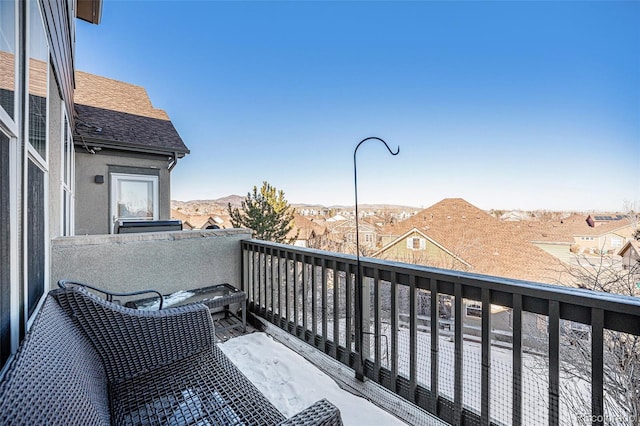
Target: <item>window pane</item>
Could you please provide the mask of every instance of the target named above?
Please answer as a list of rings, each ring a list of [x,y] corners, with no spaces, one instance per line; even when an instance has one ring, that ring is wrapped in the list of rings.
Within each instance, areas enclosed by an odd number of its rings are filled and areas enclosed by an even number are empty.
[[[69,174],[70,158],[69,145],[70,143],[68,126],[69,126],[67,118],[65,113],[64,122],[64,128],[63,151],[63,168],[64,166],[63,174],[63,182],[69,186]]]
[[[48,48],[46,36],[43,27],[38,1],[30,1],[29,44],[29,139],[31,144],[42,157],[46,159],[47,112],[47,90],[48,68]]]
[[[121,219],[133,218],[134,219],[148,219],[152,220],[154,218],[153,205],[153,183],[149,181],[133,180],[119,179],[117,192],[118,202],[118,217]]]
[[[29,161],[28,170],[28,185],[27,218],[28,227],[27,232],[28,256],[28,316],[32,315],[40,299],[44,292],[45,270],[45,249],[44,240],[45,219],[44,198],[45,194],[44,187],[44,172],[38,167],[33,162]]]
[[[10,295],[10,211],[9,198],[10,194],[9,175],[9,138],[0,132],[0,369],[9,357],[11,350],[11,328]]]
[[[15,102],[15,50],[16,46],[15,37],[15,2],[2,0],[0,3],[0,105],[7,113],[12,118],[14,118]]]

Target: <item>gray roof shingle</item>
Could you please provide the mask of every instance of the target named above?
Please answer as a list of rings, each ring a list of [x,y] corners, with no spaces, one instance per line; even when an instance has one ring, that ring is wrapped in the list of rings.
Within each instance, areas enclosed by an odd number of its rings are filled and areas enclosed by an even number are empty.
[[[188,154],[189,150],[182,140],[165,111],[154,108],[144,88],[130,84],[82,72],[76,72],[76,89],[74,95],[76,118],[76,125],[74,136],[81,141],[106,144],[111,147],[150,152]]]

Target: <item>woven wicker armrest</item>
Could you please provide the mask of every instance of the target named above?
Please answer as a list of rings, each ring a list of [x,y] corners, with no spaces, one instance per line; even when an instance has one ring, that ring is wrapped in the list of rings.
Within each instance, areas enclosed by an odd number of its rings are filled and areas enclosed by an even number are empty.
[[[107,301],[90,293],[86,289],[79,287],[54,290],[51,293],[68,315],[72,317],[80,329],[84,332],[95,347],[104,362],[109,380],[115,382],[131,378],[207,350],[214,346],[214,328],[209,309],[203,305],[195,304],[155,311],[140,311],[124,307]]]
[[[342,421],[339,409],[325,399],[322,399],[294,416],[278,424],[282,426],[342,426]]]

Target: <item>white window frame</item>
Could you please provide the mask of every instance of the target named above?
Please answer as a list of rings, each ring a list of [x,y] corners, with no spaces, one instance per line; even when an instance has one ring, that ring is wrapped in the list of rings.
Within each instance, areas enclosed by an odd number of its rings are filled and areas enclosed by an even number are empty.
[[[61,100],[61,121],[62,125],[60,138],[62,142],[60,152],[61,157],[60,160],[61,167],[60,174],[61,199],[60,200],[60,234],[64,236],[72,236],[76,233],[74,232],[75,224],[75,184],[74,180],[75,172],[75,152],[72,131],[66,110],[65,102]],[[67,131],[67,136],[65,139],[65,127]],[[65,216],[65,205],[67,214]]]
[[[22,94],[25,105],[25,115],[22,117],[27,150],[27,154],[23,160],[23,173],[25,177],[25,182],[28,182],[28,164],[30,160],[43,171],[44,198],[43,202],[44,214],[44,247],[45,251],[44,264],[44,291],[34,309],[32,316],[28,318],[28,304],[29,284],[26,278],[23,283],[23,311],[27,330],[30,328],[46,297],[50,284],[49,274],[50,268],[50,252],[49,201],[49,181],[48,154],[49,146],[50,106],[51,100],[49,94],[51,81],[49,77],[50,69],[49,59],[50,49],[45,25],[39,0],[29,0],[25,8],[26,18],[25,44],[26,48],[24,53],[27,65],[30,57],[29,45],[31,40],[30,27],[32,18],[31,13],[31,4],[35,3],[39,13],[39,21],[44,34],[44,41],[47,47],[46,64],[46,123],[44,159],[32,144],[29,138],[29,81],[30,67],[26,65],[25,76],[27,90]],[[27,229],[23,229],[23,245],[25,249],[23,260],[23,272],[27,272],[29,259],[28,234]],[[24,196],[22,201],[23,217],[24,222],[29,227],[28,214],[28,196]]]
[[[0,376],[1,378],[11,362],[13,355],[17,351],[20,339],[19,331],[22,323],[20,316],[21,291],[24,291],[19,282],[19,264],[20,266],[18,251],[19,247],[18,240],[18,211],[17,207],[18,199],[18,176],[19,154],[17,133],[11,130],[17,130],[14,122],[0,121],[0,130],[9,140],[9,230],[10,234],[9,247],[9,284],[10,292],[9,296],[10,300],[10,323],[11,331],[10,337],[11,343],[10,352],[12,353],[4,366],[0,366]],[[0,117],[1,120],[6,117]]]
[[[116,229],[116,224],[119,219],[117,215],[117,180],[131,180],[152,183],[153,201],[153,218],[135,218],[127,219],[127,221],[142,221],[159,220],[159,176],[153,175],[119,173],[111,173],[110,176],[110,211],[109,209],[111,223],[110,232],[114,233]]]
[[[467,317],[480,318],[482,317],[482,304],[480,301],[470,300],[466,300],[465,303],[465,314]],[[470,314],[469,308],[476,312],[474,314]],[[476,315],[478,310],[480,311],[480,315]]]
[[[14,67],[14,114],[13,118],[0,106],[0,130],[9,140],[9,230],[10,234],[9,247],[9,263],[10,333],[10,355],[5,365],[0,367],[0,377],[2,377],[11,363],[13,357],[18,348],[20,340],[20,330],[23,323],[20,317],[21,310],[20,306],[23,289],[19,281],[20,272],[18,228],[19,219],[18,214],[18,196],[20,176],[18,174],[20,170],[20,156],[18,146],[21,117],[18,100],[21,99],[21,92],[19,60],[22,54],[20,46],[19,31],[21,25],[19,17],[19,4],[17,0],[14,2],[14,38],[15,42]]]
[[[419,237],[408,237],[407,240],[406,248],[410,250],[425,250],[426,248],[426,239]],[[419,240],[418,245],[419,248],[415,248],[414,245],[415,240]]]
[[[44,40],[47,45],[46,74],[46,118],[47,130],[45,134],[45,155],[44,159],[31,143],[29,136],[29,79],[30,69],[29,65],[26,66],[26,77],[27,89],[24,94],[25,110],[25,117],[24,115],[26,145],[28,150],[29,155],[33,157],[34,162],[48,175],[48,161],[49,139],[50,111],[50,98],[49,94],[50,88],[50,80],[49,76],[50,70],[49,58],[50,50],[46,33],[46,28],[40,7],[39,0],[29,0],[25,9],[27,14],[26,37],[26,60],[28,64],[30,58],[30,54],[28,46],[30,45],[30,30],[31,15],[30,4],[35,3],[39,11],[41,27],[45,36]],[[46,193],[48,193],[48,186],[45,186]]]

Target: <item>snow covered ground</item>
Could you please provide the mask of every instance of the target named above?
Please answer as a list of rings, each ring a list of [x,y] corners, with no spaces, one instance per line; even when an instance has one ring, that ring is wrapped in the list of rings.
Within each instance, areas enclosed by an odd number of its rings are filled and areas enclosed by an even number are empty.
[[[265,333],[258,332],[231,339],[218,345],[222,350],[245,375],[286,417],[290,417],[321,399],[326,398],[340,409],[344,425],[368,425],[372,426],[405,425],[405,423],[366,400],[341,389],[333,380],[301,356],[274,340]]]

